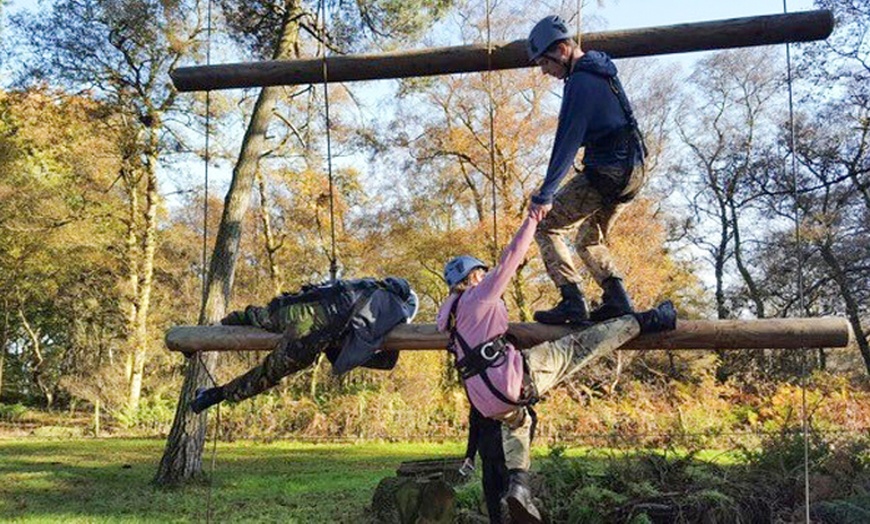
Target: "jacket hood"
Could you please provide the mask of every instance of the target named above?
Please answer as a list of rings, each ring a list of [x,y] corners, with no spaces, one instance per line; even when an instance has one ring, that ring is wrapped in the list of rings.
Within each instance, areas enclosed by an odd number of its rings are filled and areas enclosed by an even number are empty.
[[[449,331],[449,327],[448,324],[451,310],[455,301],[459,298],[460,295],[455,293],[451,293],[442,305],[437,314],[436,320],[436,324],[438,331],[443,332]]]
[[[573,72],[584,71],[604,77],[611,78],[617,76],[617,68],[608,55],[599,51],[587,51],[575,64]]]

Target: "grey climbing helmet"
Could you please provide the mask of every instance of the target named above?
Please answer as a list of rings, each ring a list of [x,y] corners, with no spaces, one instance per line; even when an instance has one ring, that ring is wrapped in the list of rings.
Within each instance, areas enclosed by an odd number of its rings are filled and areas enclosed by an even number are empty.
[[[541,57],[551,45],[561,40],[572,38],[565,22],[562,18],[556,15],[551,15],[544,18],[537,23],[530,32],[527,44],[527,48],[530,61],[534,61]]]
[[[450,288],[452,288],[464,280],[474,269],[479,268],[487,269],[487,265],[477,258],[467,255],[462,255],[452,259],[444,266],[444,278]]]

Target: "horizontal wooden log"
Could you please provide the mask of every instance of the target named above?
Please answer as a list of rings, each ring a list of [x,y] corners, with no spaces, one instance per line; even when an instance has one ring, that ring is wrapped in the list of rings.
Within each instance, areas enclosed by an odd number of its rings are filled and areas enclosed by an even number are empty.
[[[614,58],[624,58],[808,41],[827,38],[832,32],[834,23],[832,14],[828,9],[804,12],[740,18],[637,29],[583,34],[581,41],[584,48],[604,51]],[[526,53],[526,39],[491,44],[491,59],[486,44],[479,44],[367,55],[338,55],[326,57],[328,82],[337,82],[426,76],[519,68],[531,66]],[[323,58],[301,60],[278,60],[177,68],[170,74],[178,91],[189,91],[323,83]]]
[[[622,349],[635,350],[664,349],[741,349],[843,347],[849,344],[851,329],[846,319],[838,317],[818,318],[703,321],[679,321],[676,331],[638,337],[626,344]],[[166,345],[170,350],[188,353],[202,351],[268,351],[274,348],[280,339],[280,335],[250,327],[228,326],[183,326],[170,329],[166,335]],[[438,332],[434,324],[409,324],[398,326],[387,335],[384,348],[391,350],[437,350],[446,348],[448,340],[446,335]],[[518,338],[520,347],[530,347],[544,341],[561,338],[573,330],[567,326],[554,326],[535,323],[511,323],[508,331]]]

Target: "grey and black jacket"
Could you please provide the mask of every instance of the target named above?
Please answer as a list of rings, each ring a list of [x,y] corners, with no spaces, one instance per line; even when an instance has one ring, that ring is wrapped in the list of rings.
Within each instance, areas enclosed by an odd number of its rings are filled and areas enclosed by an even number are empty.
[[[406,280],[398,277],[388,277],[382,280],[367,278],[305,286],[297,293],[286,293],[272,300],[267,307],[249,306],[243,311],[234,312],[221,321],[225,325],[250,325],[281,334],[285,337],[297,338],[318,331],[332,340],[326,352],[336,374],[342,374],[358,366],[380,369],[391,369],[397,364],[398,352],[380,351],[386,334],[396,326],[411,321],[415,315],[418,307],[417,297]]]

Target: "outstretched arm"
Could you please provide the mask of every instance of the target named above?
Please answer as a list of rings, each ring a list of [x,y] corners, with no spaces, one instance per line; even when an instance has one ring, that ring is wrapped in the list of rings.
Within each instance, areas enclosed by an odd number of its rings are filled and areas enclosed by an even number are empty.
[[[484,278],[478,287],[483,294],[484,300],[498,300],[504,293],[510,281],[516,273],[517,269],[524,259],[534,238],[534,233],[539,221],[531,213],[525,220],[510,243],[505,249],[499,262]]]

